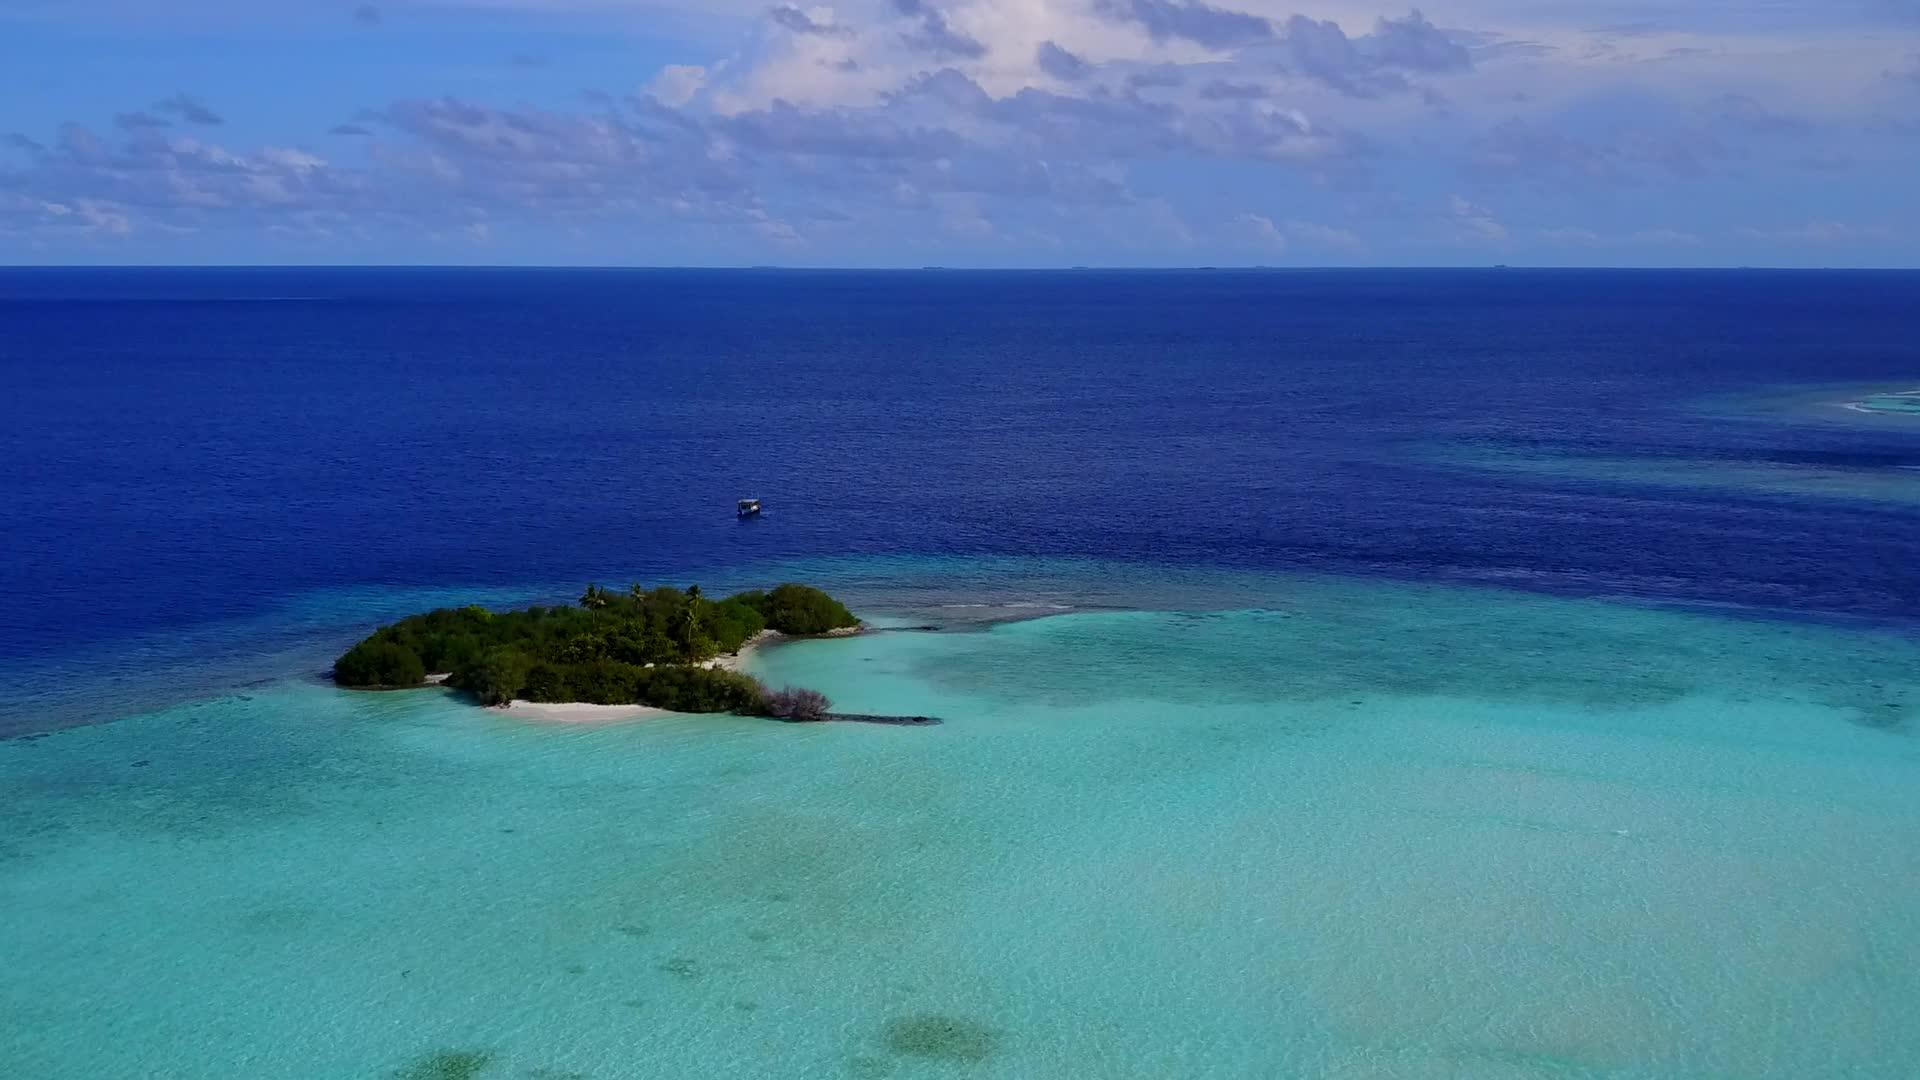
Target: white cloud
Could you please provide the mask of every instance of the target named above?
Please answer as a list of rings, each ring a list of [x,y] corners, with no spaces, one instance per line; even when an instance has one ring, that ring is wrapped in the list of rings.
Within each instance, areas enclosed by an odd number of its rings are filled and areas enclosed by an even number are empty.
[[[685,105],[708,84],[709,72],[705,67],[692,65],[669,65],[661,69],[647,87],[647,92],[664,104],[677,107]]]
[[[1279,252],[1284,252],[1288,246],[1286,236],[1271,219],[1262,215],[1250,213],[1242,213],[1236,220],[1242,227],[1245,234],[1257,245]]]
[[[1317,223],[1290,219],[1285,224],[1287,234],[1307,246],[1324,252],[1348,255],[1358,255],[1367,251],[1367,244],[1353,231]]]
[[[305,172],[323,168],[327,165],[325,159],[301,150],[279,147],[266,147],[260,151],[259,158],[264,163],[296,172]]]
[[[1234,221],[1242,237],[1255,247],[1276,253],[1290,252],[1298,247],[1305,253],[1340,256],[1354,256],[1366,251],[1366,244],[1352,231],[1309,221],[1288,218],[1279,222],[1265,215],[1248,212],[1237,216]]]
[[[1696,233],[1663,227],[1604,233],[1584,227],[1563,226],[1538,230],[1532,236],[1553,246],[1589,248],[1655,248],[1698,247],[1704,242]]]
[[[1456,194],[1450,197],[1448,206],[1451,220],[1461,238],[1484,242],[1505,243],[1509,238],[1509,230],[1495,216],[1491,211]]]
[[[1893,238],[1893,231],[1884,227],[1858,225],[1830,220],[1813,220],[1801,224],[1783,227],[1743,227],[1736,231],[1744,238],[1771,241],[1785,241],[1798,244],[1827,245],[1852,243],[1864,241],[1883,241]]]

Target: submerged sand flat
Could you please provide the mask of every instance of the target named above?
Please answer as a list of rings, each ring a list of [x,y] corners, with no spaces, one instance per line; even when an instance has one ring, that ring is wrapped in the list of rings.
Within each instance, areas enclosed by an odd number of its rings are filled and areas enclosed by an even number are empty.
[[[1844,403],[1844,407],[1855,411],[1871,413],[1920,416],[1920,389],[1871,393]]]
[[[848,711],[941,714],[944,727],[907,729],[665,715],[639,724],[532,724],[434,693],[365,695],[298,683],[0,747],[0,781],[12,798],[1,857],[0,1073],[46,1078],[148,1075],[361,1078],[470,1066],[472,1076],[1099,1077],[1876,1077],[1920,1074],[1910,1003],[1920,998],[1920,750],[1920,647],[1887,633],[1457,588],[1278,578],[1211,583],[1258,602],[1241,610],[1087,611],[973,629],[793,643],[755,654],[748,668],[769,681],[820,686]]]
[[[1433,444],[1418,449],[1417,456],[1426,463],[1564,480],[1662,489],[1752,493],[1910,506],[1920,503],[1920,455],[1906,439],[1920,422],[1920,390],[1880,386],[1826,386],[1751,392],[1672,404],[1673,410],[1719,430],[1734,424],[1745,428],[1747,441],[1736,454],[1702,455],[1690,437],[1665,447],[1637,446],[1626,452],[1606,452],[1593,444],[1567,445],[1476,440]],[[1791,448],[1792,441],[1767,432],[1783,425],[1813,429],[1848,429],[1853,436],[1891,436],[1900,441],[1856,443],[1834,442],[1811,450]]]
[[[1920,454],[1894,464],[1853,467],[1828,466],[1791,462],[1734,462],[1687,458],[1654,458],[1481,450],[1470,452],[1451,451],[1436,455],[1435,460],[1471,467],[1532,474],[1557,479],[1641,485],[1665,488],[1746,491],[1827,499],[1856,500],[1911,505],[1920,504]]]
[[[1696,412],[1723,420],[1764,419],[1804,424],[1866,426],[1866,430],[1898,431],[1912,429],[1911,425],[1920,418],[1920,388],[1912,381],[1894,383],[1803,385],[1722,395],[1692,404]]]

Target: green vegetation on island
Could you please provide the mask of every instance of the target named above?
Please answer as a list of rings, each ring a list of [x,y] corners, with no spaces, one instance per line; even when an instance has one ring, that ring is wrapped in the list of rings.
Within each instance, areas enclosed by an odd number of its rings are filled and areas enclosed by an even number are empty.
[[[825,712],[825,699],[810,692],[771,692],[749,676],[703,665],[717,656],[736,652],[764,629],[790,635],[817,635],[859,626],[849,609],[818,589],[786,583],[770,591],[748,591],[716,601],[694,587],[683,590],[666,587],[615,592],[589,585],[577,606],[534,607],[500,614],[477,606],[439,610],[410,617],[376,631],[335,661],[334,680],[341,686],[373,690],[425,685],[429,673],[450,673],[447,684],[472,693],[486,705],[515,700],[645,705],[685,712],[726,712],[815,720]]]

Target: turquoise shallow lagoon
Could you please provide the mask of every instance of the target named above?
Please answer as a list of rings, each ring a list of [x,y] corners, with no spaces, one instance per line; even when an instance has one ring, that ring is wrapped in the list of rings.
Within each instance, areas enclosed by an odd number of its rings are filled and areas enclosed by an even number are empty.
[[[916,729],[688,717],[599,726],[527,725],[433,691],[370,696],[301,681],[0,745],[8,824],[0,835],[0,1075],[26,1077],[1305,1077],[1883,1077],[1920,1075],[1920,743],[1920,646],[1882,630],[1542,597],[1493,589],[1054,566],[977,567],[965,586],[881,562],[841,566],[838,579],[893,625],[944,627],[790,645],[755,657],[762,677],[823,688],[847,711],[939,714],[944,726]]]

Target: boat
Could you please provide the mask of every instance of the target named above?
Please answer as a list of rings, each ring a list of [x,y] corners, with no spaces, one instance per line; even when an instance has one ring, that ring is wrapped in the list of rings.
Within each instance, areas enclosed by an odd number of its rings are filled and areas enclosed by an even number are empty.
[[[756,498],[744,498],[737,501],[737,516],[741,518],[755,517],[760,515],[762,509],[760,500]]]

